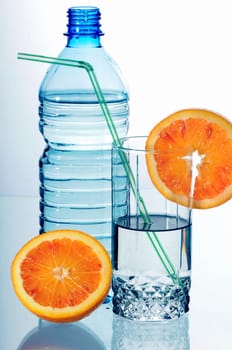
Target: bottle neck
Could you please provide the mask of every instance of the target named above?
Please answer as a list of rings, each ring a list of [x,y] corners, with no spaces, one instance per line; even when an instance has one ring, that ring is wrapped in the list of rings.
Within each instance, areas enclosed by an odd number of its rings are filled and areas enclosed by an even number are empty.
[[[101,47],[101,45],[100,38],[94,38],[90,36],[81,36],[77,38],[78,37],[73,36],[69,36],[67,41],[67,45],[66,46],[71,48],[80,47]]]
[[[68,27],[68,32],[64,35],[67,35],[68,39],[67,43],[67,47],[101,47],[100,36],[104,35],[103,34],[100,29],[101,25],[100,24],[100,20],[101,16],[98,7],[84,6],[82,7],[73,7],[68,10],[68,17],[69,19],[67,27]]]

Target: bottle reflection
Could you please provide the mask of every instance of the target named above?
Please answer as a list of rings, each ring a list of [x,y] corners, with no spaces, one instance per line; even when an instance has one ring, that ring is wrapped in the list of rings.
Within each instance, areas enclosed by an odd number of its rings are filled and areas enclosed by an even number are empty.
[[[152,322],[140,322],[129,320],[117,315],[113,315],[113,327],[112,346],[112,350],[136,350],[140,349],[149,350],[190,350],[189,339],[189,334],[188,330],[189,326],[188,316],[186,315],[179,319],[160,323]]]
[[[77,323],[73,324],[54,324],[42,321],[43,322],[39,321],[39,326],[35,328],[26,335],[16,350],[84,350],[92,350],[90,349],[99,350],[106,350],[106,348],[102,342],[87,326],[81,325]]]

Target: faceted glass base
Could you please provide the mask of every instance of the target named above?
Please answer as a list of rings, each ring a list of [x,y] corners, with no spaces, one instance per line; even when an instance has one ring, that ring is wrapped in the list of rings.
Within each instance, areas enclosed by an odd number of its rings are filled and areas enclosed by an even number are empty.
[[[114,293],[113,302],[113,311],[117,314],[129,319],[143,321],[159,321],[178,318],[189,311],[189,301],[190,277],[181,278],[181,285],[177,285],[161,283],[152,283],[152,281],[144,281],[141,283],[137,283],[135,278],[132,277],[126,281],[118,277],[114,277],[113,282],[113,289]]]

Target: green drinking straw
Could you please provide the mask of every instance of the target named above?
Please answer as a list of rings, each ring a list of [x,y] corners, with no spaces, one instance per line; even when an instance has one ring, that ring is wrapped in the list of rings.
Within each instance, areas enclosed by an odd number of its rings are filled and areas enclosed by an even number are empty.
[[[116,128],[112,118],[97,78],[92,65],[87,62],[83,61],[68,59],[56,58],[40,55],[24,53],[19,52],[17,58],[20,59],[39,62],[73,67],[85,69],[88,75],[91,82],[104,116],[108,127],[115,145],[120,148],[123,147]],[[156,233],[147,231],[147,235],[152,245],[160,259],[166,271],[173,282],[180,285],[181,283],[173,265],[163,247]],[[139,211],[145,223],[151,224],[151,220],[147,210],[143,199],[136,189],[136,182],[132,171],[128,161],[125,154],[121,149],[119,153],[128,178],[134,195],[138,198],[139,206]]]

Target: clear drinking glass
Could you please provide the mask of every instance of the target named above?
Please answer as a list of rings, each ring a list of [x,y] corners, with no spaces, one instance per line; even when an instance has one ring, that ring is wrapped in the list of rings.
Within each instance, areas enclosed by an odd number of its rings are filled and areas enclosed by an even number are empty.
[[[146,137],[130,137],[124,139],[120,145],[114,145],[112,152],[112,204],[113,226],[112,251],[113,273],[112,287],[113,291],[113,309],[114,313],[133,320],[148,321],[159,321],[178,318],[189,311],[189,293],[191,281],[191,207],[179,205],[167,199],[159,192],[151,181],[147,168],[145,147]],[[188,161],[191,161],[191,155]]]

